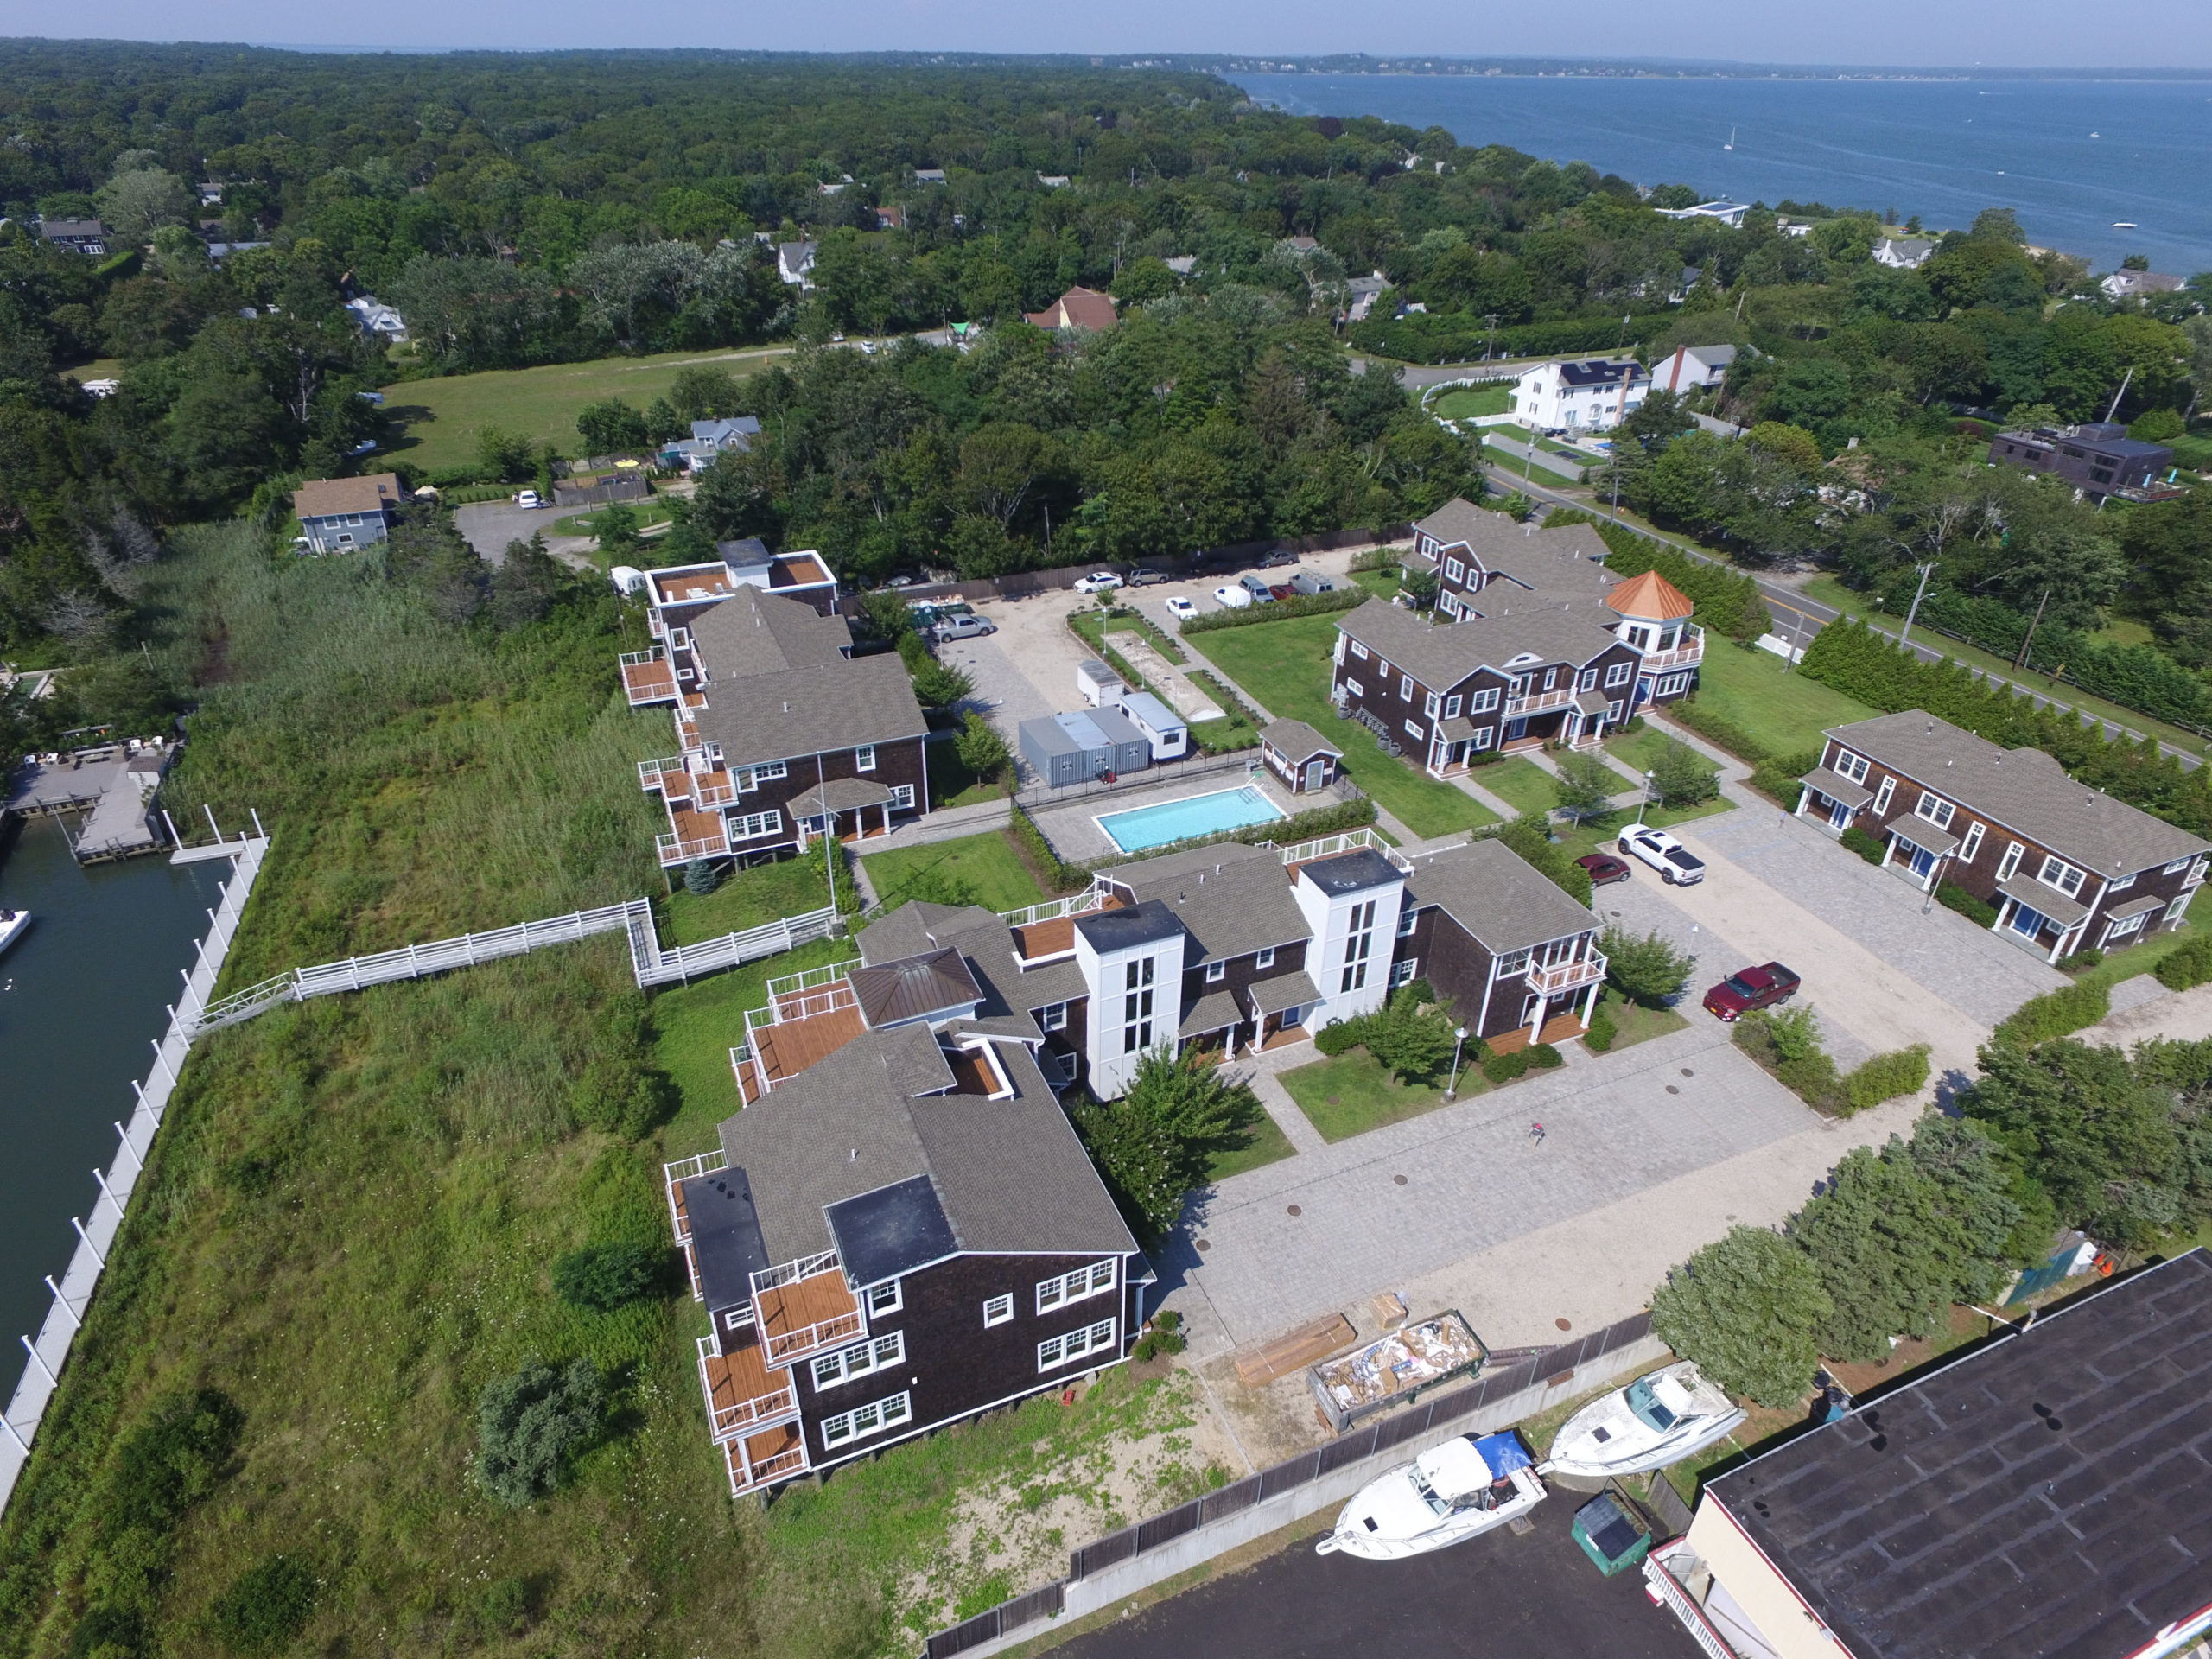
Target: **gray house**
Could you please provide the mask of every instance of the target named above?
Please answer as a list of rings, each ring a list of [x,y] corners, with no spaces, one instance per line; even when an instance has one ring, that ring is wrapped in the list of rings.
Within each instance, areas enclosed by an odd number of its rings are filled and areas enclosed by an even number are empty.
[[[1054,788],[1085,782],[1109,774],[1122,775],[1146,770],[1151,758],[1151,740],[1116,709],[1103,707],[1027,721],[1019,727],[1019,747],[1023,759],[1038,779]]]

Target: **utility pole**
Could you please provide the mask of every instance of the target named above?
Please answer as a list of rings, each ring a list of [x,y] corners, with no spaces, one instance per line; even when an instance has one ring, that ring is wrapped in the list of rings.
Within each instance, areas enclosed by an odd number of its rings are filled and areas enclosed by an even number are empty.
[[[1910,631],[1933,570],[1937,567],[1933,561],[1920,566],[1920,582],[1901,631],[1900,645],[1909,643]]]
[[[1495,336],[1500,319],[1500,314],[1492,313],[1486,315],[1486,321],[1489,326],[1489,334],[1485,353],[1485,361],[1490,360],[1494,355]]]
[[[2044,592],[2020,651],[2013,665],[2016,671],[2024,669],[2033,636],[2039,624],[2041,616],[2047,603],[2050,590],[2046,588]]]
[[[2129,384],[2132,380],[2133,369],[2132,365],[2125,375],[2120,387],[2116,392],[2107,410],[2105,420],[2109,423],[2114,416]]]

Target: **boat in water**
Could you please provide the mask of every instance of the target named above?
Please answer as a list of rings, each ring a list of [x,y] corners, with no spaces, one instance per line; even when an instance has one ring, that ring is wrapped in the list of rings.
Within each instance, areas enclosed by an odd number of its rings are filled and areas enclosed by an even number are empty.
[[[1684,1360],[1639,1377],[1624,1388],[1603,1395],[1571,1417],[1556,1435],[1541,1473],[1597,1479],[1661,1470],[1723,1439],[1744,1421],[1747,1414],[1702,1376],[1694,1362]]]
[[[1354,1496],[1339,1515],[1334,1529],[1314,1547],[1319,1554],[1343,1554],[1370,1560],[1400,1559],[1441,1548],[1507,1524],[1543,1501],[1548,1493],[1518,1436],[1510,1431],[1481,1438],[1467,1435],[1452,1438],[1378,1477]]]
[[[0,908],[0,952],[4,952],[29,926],[32,919],[31,913],[25,910],[10,910]]]
[[[1725,151],[1732,151],[1735,147],[1737,130],[1732,125],[1729,138],[1723,147]]]

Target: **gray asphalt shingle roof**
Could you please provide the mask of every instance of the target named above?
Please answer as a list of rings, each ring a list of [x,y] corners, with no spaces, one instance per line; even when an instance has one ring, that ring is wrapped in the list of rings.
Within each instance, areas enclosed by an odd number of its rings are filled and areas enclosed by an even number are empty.
[[[1913,709],[1830,729],[1825,734],[1888,768],[2100,875],[2120,876],[2212,850],[2212,843],[2069,778],[2056,760],[2038,748],[2006,749],[1922,711]]]
[[[1104,878],[1128,890],[1138,901],[1158,900],[1182,925],[1196,948],[1185,953],[1185,965],[1243,956],[1266,947],[1284,945],[1306,937],[1310,927],[1293,896],[1279,854],[1271,849],[1224,843],[1117,867],[1102,873]]]
[[[1303,721],[1281,718],[1262,728],[1260,735],[1265,742],[1293,762],[1301,762],[1314,756],[1323,754],[1341,759],[1344,751],[1325,740],[1316,728]]]
[[[1493,954],[1504,954],[1595,928],[1598,918],[1497,838],[1478,840],[1415,860],[1407,885],[1419,906],[1438,906]]]
[[[2000,1654],[2020,1659],[2094,1659],[2147,1649],[2160,1629],[2205,1605],[2212,1570],[2212,1263],[2201,1248],[2139,1273],[2037,1320],[2018,1334],[1955,1361],[1708,1482],[1706,1490],[1835,1635],[1837,1650],[1886,1659],[1938,1659]]]
[[[809,605],[741,584],[731,596],[698,613],[687,623],[696,652],[705,665],[710,687],[715,683],[842,661],[851,643],[849,628],[842,618],[821,616]]]
[[[1505,672],[1505,664],[1524,653],[1533,653],[1537,664],[1584,664],[1618,641],[1601,620],[1608,615],[1595,601],[1560,605],[1531,594],[1522,603],[1501,605],[1483,617],[1454,624],[1432,625],[1404,609],[1374,598],[1343,615],[1337,625],[1341,631],[1431,690],[1444,691],[1484,666]],[[1344,666],[1357,678],[1360,664],[1352,658]]]
[[[734,767],[777,760],[792,760],[877,743],[924,736],[928,729],[903,661],[888,654],[713,683],[708,689],[708,704],[696,712],[702,739],[720,745],[725,766]]]
[[[972,1251],[1134,1252],[1137,1247],[1025,1046],[1002,1040],[995,1052],[1015,1090],[1009,1099],[930,1093],[951,1087],[955,1076],[928,1028],[916,1025],[863,1033],[719,1126],[727,1160],[747,1173],[769,1257],[779,1263],[833,1247],[824,1207],[918,1176],[929,1176],[961,1249]]]

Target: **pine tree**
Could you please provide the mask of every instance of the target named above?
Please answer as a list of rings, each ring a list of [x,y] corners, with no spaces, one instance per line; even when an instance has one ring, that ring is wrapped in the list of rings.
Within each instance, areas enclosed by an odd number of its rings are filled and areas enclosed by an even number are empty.
[[[1842,1360],[1871,1362],[1887,1357],[1891,1336],[1930,1338],[1941,1331],[1955,1281],[1948,1250],[1957,1232],[1944,1208],[1942,1190],[1905,1154],[1903,1141],[1894,1136],[1884,1154],[1867,1147],[1854,1148],[1835,1168],[1826,1192],[1812,1200],[1792,1225],[1789,1235],[1817,1267],[1832,1309],[1818,1332],[1822,1352]]]
[[[1677,1353],[1694,1360],[1710,1380],[1730,1394],[1775,1409],[1794,1405],[1808,1392],[1819,1355],[1814,1334],[1831,1315],[1832,1306],[1815,1264],[1789,1241],[1767,1230],[1740,1225],[1671,1272],[1652,1299],[1652,1332]]]

